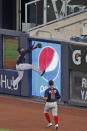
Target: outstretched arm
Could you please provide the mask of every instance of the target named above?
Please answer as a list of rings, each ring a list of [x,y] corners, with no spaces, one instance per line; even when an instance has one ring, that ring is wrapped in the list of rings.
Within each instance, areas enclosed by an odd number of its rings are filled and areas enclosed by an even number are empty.
[[[29,49],[26,50],[26,54],[27,53],[37,48],[42,48],[42,47],[41,43],[39,43],[35,45],[36,41],[35,40],[33,44],[30,48],[29,46]]]

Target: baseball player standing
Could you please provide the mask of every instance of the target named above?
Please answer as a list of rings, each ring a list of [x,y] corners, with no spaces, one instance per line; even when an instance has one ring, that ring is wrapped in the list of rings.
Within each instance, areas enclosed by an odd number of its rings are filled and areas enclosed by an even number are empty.
[[[18,72],[18,77],[14,80],[12,85],[11,86],[11,90],[13,90],[15,86],[19,83],[19,81],[23,78],[24,70],[28,70],[31,69],[37,72],[42,76],[45,72],[46,71],[42,71],[35,67],[31,64],[25,63],[26,55],[28,53],[33,50],[37,48],[41,48],[41,44],[37,44],[34,48],[35,42],[34,45],[28,49],[26,50],[23,49],[25,48],[18,48],[18,50],[19,54],[17,58],[16,69]]]
[[[53,87],[54,82],[51,80],[49,82],[49,87],[50,88],[46,89],[43,99],[43,100],[47,101],[46,102],[44,110],[44,114],[46,119],[47,119],[48,123],[48,127],[52,126],[52,124],[50,118],[49,113],[48,113],[50,109],[52,112],[52,114],[54,118],[55,124],[55,128],[53,129],[57,130],[58,128],[58,111],[57,100],[60,99],[60,95],[57,89]]]

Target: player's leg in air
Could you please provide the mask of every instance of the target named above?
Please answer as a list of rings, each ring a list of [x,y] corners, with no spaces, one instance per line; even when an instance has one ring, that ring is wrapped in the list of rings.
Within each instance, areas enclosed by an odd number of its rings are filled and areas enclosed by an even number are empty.
[[[31,64],[20,64],[19,67],[20,70],[27,70],[31,69],[36,72],[40,74],[42,76],[45,72],[46,71],[42,71]]]
[[[12,85],[11,86],[11,90],[15,89],[14,88],[20,81],[23,77],[24,71],[18,71],[18,77],[14,80]]]
[[[16,69],[18,72],[18,77],[14,80],[12,85],[11,86],[11,90],[13,90],[15,86],[19,83],[22,78],[23,78],[24,70],[28,70],[31,69],[35,71],[41,75],[42,76],[45,72],[46,71],[42,71],[35,67],[31,64],[18,64],[20,65],[16,65]]]

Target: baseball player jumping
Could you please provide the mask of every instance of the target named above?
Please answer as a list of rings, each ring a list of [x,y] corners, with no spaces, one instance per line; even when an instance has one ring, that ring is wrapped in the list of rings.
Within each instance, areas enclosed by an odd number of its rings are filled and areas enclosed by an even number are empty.
[[[57,100],[60,99],[60,95],[57,89],[53,87],[54,82],[51,80],[49,82],[49,88],[47,89],[46,90],[43,98],[42,99],[46,101],[45,108],[44,109],[44,113],[46,120],[47,118],[48,123],[48,127],[52,126],[52,125],[49,114],[48,113],[50,109],[52,112],[53,118],[54,116],[55,125],[54,129],[57,130],[58,128],[58,112],[57,114],[58,111]]]
[[[24,70],[28,70],[31,69],[37,72],[42,76],[45,72],[46,71],[42,71],[35,67],[31,64],[25,63],[26,55],[28,53],[33,50],[37,48],[41,48],[41,44],[36,44],[38,45],[34,46],[35,45],[35,41],[33,45],[33,46],[26,50],[23,49],[25,48],[18,48],[18,50],[19,54],[17,58],[16,69],[18,72],[18,77],[14,80],[12,85],[11,86],[11,90],[13,90],[15,86],[19,83],[19,81],[23,78]]]

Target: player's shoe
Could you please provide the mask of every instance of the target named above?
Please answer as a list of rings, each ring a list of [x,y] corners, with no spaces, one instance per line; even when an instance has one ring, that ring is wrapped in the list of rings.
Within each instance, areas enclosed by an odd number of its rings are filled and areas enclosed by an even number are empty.
[[[58,128],[58,124],[56,124],[54,128],[56,131]]]
[[[43,76],[45,72],[45,69],[41,74],[41,76]]]
[[[14,88],[12,84],[11,86],[11,90],[14,90]]]
[[[52,125],[52,123],[48,123],[47,127],[51,127]]]

